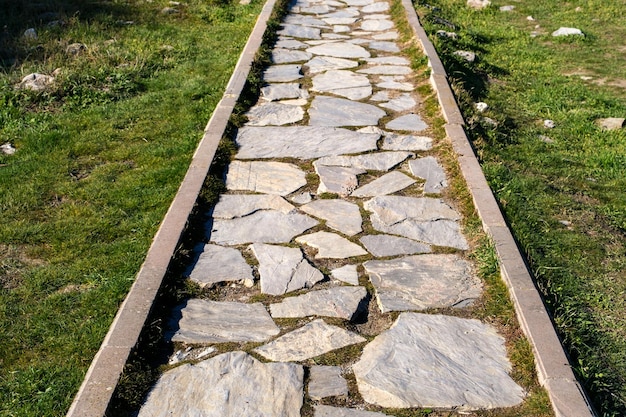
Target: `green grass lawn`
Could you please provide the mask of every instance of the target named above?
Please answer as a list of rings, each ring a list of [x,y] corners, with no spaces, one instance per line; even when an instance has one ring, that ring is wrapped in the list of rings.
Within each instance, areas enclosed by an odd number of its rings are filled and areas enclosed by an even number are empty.
[[[417,2],[416,7],[446,67],[464,111],[469,133],[490,183],[527,258],[571,357],[575,370],[602,416],[626,416],[626,130],[604,131],[594,124],[597,118],[626,117],[626,10],[622,1],[494,1],[490,7],[477,11],[468,8],[465,1],[429,0]],[[582,29],[584,37],[554,38],[550,33],[562,26]],[[453,54],[458,50],[474,51],[478,57],[472,64]],[[473,102],[485,101],[490,107],[485,113],[476,112]],[[436,35],[438,29],[457,33],[456,39]],[[499,6],[515,5],[511,12],[500,11]],[[555,128],[543,127],[546,119],[554,121]]]
[[[193,0],[177,5],[162,1],[105,1],[49,0],[37,3],[0,1],[0,21],[6,26],[0,38],[0,144],[11,143],[18,151],[12,155],[0,154],[0,416],[55,416],[64,415],[119,306],[134,279],[154,235],[180,183],[209,116],[219,100],[263,2],[255,1],[250,5]],[[24,75],[35,72],[51,75],[59,67],[55,81],[48,91],[36,93],[14,89]],[[79,41],[87,47],[76,56],[65,53],[68,45]],[[37,39],[26,39],[21,34],[30,27],[37,29]],[[163,13],[165,6],[177,9],[176,13]]]

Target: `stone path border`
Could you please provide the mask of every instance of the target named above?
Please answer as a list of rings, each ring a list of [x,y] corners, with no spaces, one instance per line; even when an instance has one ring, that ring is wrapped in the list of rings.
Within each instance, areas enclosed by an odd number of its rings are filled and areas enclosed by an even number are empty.
[[[428,59],[431,70],[430,82],[436,93],[446,122],[445,130],[455,150],[461,171],[473,199],[484,229],[493,240],[498,256],[502,276],[509,290],[521,327],[532,346],[540,384],[546,388],[556,417],[590,417],[595,415],[585,393],[575,377],[556,331],[520,252],[481,169],[470,142],[464,131],[464,121],[447,79],[447,75],[435,49],[421,25],[411,0],[401,0],[409,23],[423,50]]]
[[[204,135],[194,155],[186,175],[154,239],[146,258],[128,295],[119,310],[66,416],[79,417],[104,416],[115,388],[131,351],[137,342],[174,252],[183,232],[231,114],[242,90],[256,53],[260,45],[276,0],[267,0],[223,95],[207,125]],[[431,71],[431,83],[436,92],[446,123],[445,130],[457,153],[460,167],[486,231],[494,241],[500,262],[502,274],[511,294],[521,326],[532,345],[540,382],[548,391],[556,416],[585,417],[594,415],[582,389],[575,378],[549,316],[474,154],[463,128],[464,122],[448,83],[444,67],[421,25],[410,0],[402,0],[409,23],[429,60]]]

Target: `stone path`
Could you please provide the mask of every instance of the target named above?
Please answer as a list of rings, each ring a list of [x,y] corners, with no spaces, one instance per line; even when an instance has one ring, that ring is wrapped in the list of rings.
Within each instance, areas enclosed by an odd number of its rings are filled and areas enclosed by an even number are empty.
[[[431,150],[433,145],[428,124],[420,115],[420,102],[409,61],[402,55],[397,32],[389,15],[390,3],[374,0],[296,0],[282,24],[258,103],[247,112],[248,122],[234,137],[239,149],[226,174],[226,191],[212,211],[206,244],[199,245],[195,264],[190,269],[189,278],[205,289],[208,299],[192,299],[180,306],[169,335],[177,348],[169,364],[184,363],[164,373],[149,395],[138,416],[194,415],[203,416],[300,416],[305,400],[316,417],[395,415],[386,408],[434,408],[472,410],[514,406],[524,400],[525,392],[509,376],[510,368],[502,337],[489,325],[476,320],[417,312],[438,308],[470,308],[483,291],[472,264],[462,256],[469,245],[460,228],[461,216],[445,198],[447,174]],[[402,311],[393,324],[389,312]]]

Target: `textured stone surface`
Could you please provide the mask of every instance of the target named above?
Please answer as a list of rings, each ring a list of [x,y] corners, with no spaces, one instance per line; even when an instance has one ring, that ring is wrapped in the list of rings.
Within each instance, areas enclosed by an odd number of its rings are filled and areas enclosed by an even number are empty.
[[[331,270],[331,274],[332,278],[352,285],[359,285],[359,281],[357,269],[357,265],[345,265],[345,266]]]
[[[262,210],[246,216],[229,220],[215,219],[212,225],[212,229],[210,235],[210,241],[221,244],[233,245],[257,242],[264,243],[288,243],[295,236],[318,224],[318,222],[309,216],[298,213],[283,213],[279,211],[271,210]]]
[[[411,83],[407,82],[403,82],[396,80],[390,79],[386,79],[388,80],[384,80],[376,85],[378,88],[385,89],[393,90],[408,91],[413,91],[414,87]]]
[[[224,247],[218,245],[206,244],[191,272],[189,278],[200,285],[201,287],[210,286],[215,283],[230,281],[254,281],[251,267],[246,262],[242,255],[237,249]]]
[[[288,64],[286,65],[274,65],[269,67],[264,71],[263,76],[264,81],[269,83],[276,82],[285,82],[294,81],[303,77],[301,70],[301,65]]]
[[[313,54],[341,58],[366,58],[370,57],[370,53],[363,47],[351,43],[343,42],[335,42],[333,43],[328,43],[311,47],[306,50],[308,52]]]
[[[311,90],[318,92],[326,92],[346,97],[352,100],[358,100],[370,96],[372,91],[371,85],[366,75],[357,74],[351,71],[341,70],[330,70],[321,74],[314,76],[312,80],[313,84]]]
[[[295,39],[291,39],[283,37],[279,37],[275,45],[276,48],[293,49],[304,49],[308,47],[306,43],[299,41]]]
[[[430,315],[415,313],[402,313],[390,330],[383,333],[365,347],[362,357],[353,367],[360,393],[366,401],[383,407],[402,408],[412,407],[457,408],[462,410],[485,409],[514,406],[521,403],[525,395],[523,389],[516,384],[508,374],[512,365],[507,361],[503,338],[497,334],[494,328],[473,319],[465,319],[440,315]]]
[[[365,170],[351,167],[328,166],[320,164],[316,161],[314,164],[315,171],[319,177],[320,181],[317,192],[318,194],[325,193],[335,193],[343,197],[348,196],[358,185],[357,175],[365,173]]]
[[[303,70],[310,74],[315,74],[330,70],[337,70],[344,69],[353,68],[358,66],[358,62],[349,59],[332,57],[317,56],[312,59],[303,65]]]
[[[261,285],[261,292],[265,294],[280,295],[304,288],[309,288],[324,278],[323,274],[318,270],[309,264],[304,258],[300,249],[259,243],[249,246],[259,263],[259,270]]]
[[[336,317],[350,320],[357,312],[361,302],[367,294],[366,288],[357,286],[344,286],[314,291],[298,296],[285,298],[281,303],[270,304],[270,310],[271,316],[275,318],[294,318],[312,316],[319,316]]]
[[[415,180],[404,174],[398,171],[393,171],[382,176],[369,183],[362,186],[354,191],[350,196],[357,197],[370,197],[391,194],[408,187],[416,182]]]
[[[369,48],[377,51],[389,52],[393,53],[400,52],[400,48],[398,46],[395,42],[387,41],[373,41],[369,43]],[[390,74],[388,73],[394,74],[398,73],[397,70],[392,71],[388,69],[385,73]]]
[[[553,37],[566,36],[584,36],[584,34],[581,30],[577,28],[565,27],[560,27],[559,29],[551,33]]]
[[[241,194],[222,194],[212,213],[212,218],[227,219],[231,219],[237,217],[242,217],[253,213],[259,210],[276,210],[286,214],[296,208],[281,197],[277,195]]]
[[[364,20],[361,24],[361,29],[365,31],[373,31],[377,32],[381,31],[385,31],[392,28],[394,26],[392,21],[385,19],[371,19],[369,20]]]
[[[370,64],[395,65],[402,65],[407,66],[411,64],[406,58],[399,56],[395,56],[384,56],[369,58],[363,60]]]
[[[309,27],[300,25],[292,24],[283,24],[281,30],[277,31],[277,35],[290,36],[295,38],[308,39],[320,39],[321,37],[319,28]]]
[[[365,6],[360,10],[364,13],[377,13],[384,12],[389,10],[389,3],[385,2],[378,2]]]
[[[244,127],[239,130],[235,140],[239,148],[236,157],[240,159],[273,158],[290,157],[302,159],[309,159],[332,155],[337,155],[345,153],[358,153],[376,149],[376,145],[379,135],[369,133],[361,133],[339,128],[320,126],[295,126],[291,127]]]
[[[247,126],[279,126],[297,122],[303,119],[304,113],[303,107],[280,103],[271,102],[269,103],[261,103],[253,107],[245,114],[248,119]]]
[[[376,298],[382,312],[416,310],[450,307],[459,304],[466,305],[481,295],[481,284],[479,279],[473,274],[469,263],[455,255],[437,254],[413,255],[412,256],[386,261],[367,261],[363,265],[376,291]]]
[[[396,150],[419,151],[431,150],[433,141],[431,138],[423,136],[406,135],[386,134],[383,140],[382,149],[385,150]]]
[[[316,163],[319,165],[348,167],[358,169],[372,171],[387,171],[413,155],[411,152],[379,152],[362,155],[350,156],[333,156],[320,158]]]
[[[186,364],[165,372],[150,393],[139,413],[139,417],[197,416],[210,417],[239,417],[244,416],[267,417],[299,417],[304,395],[303,388],[304,371],[301,365],[290,363],[262,363],[243,352],[228,352],[195,364]]]
[[[366,411],[355,409],[335,407],[320,404],[314,406],[315,414],[314,412],[314,417],[387,417],[388,415],[382,413],[376,412]]]
[[[226,178],[226,187],[230,190],[243,190],[270,194],[287,195],[305,185],[306,185],[305,173],[296,166],[288,163],[268,161],[232,161],[229,166]]]
[[[336,234],[322,231],[310,234],[301,236],[296,239],[297,243],[305,244],[319,250],[315,257],[316,259],[323,258],[330,258],[341,259],[356,256],[366,255],[368,253],[358,245]]]
[[[339,98],[320,96],[316,96],[313,100],[309,112],[310,119],[309,124],[312,126],[357,126],[376,125],[381,117],[385,116],[385,112],[377,107],[372,105]]]
[[[359,73],[365,74],[386,75],[403,75],[410,74],[411,70],[409,67],[400,65],[377,65],[366,68],[356,71]]]
[[[389,31],[387,32],[379,33],[372,36],[373,39],[380,40],[395,40],[399,38],[399,36],[398,32],[394,31]]]
[[[311,366],[310,371],[308,390],[308,394],[312,399],[317,400],[328,397],[335,396],[348,396],[348,388],[347,383],[341,374],[341,368],[338,366]]]
[[[302,51],[283,48],[275,48],[271,54],[271,59],[274,64],[283,64],[299,62],[304,61],[311,59],[312,55],[309,53]]]
[[[617,130],[622,129],[626,120],[625,118],[618,118],[612,117],[614,118],[602,118],[595,121],[596,125],[603,129],[608,130]]]
[[[431,156],[420,158],[409,162],[409,167],[413,175],[425,179],[424,190],[425,193],[439,193],[447,186],[446,175],[444,170],[435,158]]]
[[[288,333],[261,347],[254,349],[255,352],[270,360],[278,362],[300,361],[315,357],[340,348],[366,341],[363,337],[338,327],[326,324],[322,319],[318,319],[311,322],[298,329]]]
[[[280,100],[287,99],[293,99],[308,98],[308,93],[300,87],[300,84],[296,83],[285,83],[283,84],[271,84],[267,86],[261,88],[261,98],[270,101]]]
[[[194,299],[190,299],[181,311],[182,317],[179,323],[179,328],[172,338],[172,342],[183,342],[193,344],[235,342],[260,342],[265,341],[278,334],[279,330],[261,303],[248,304],[235,302]]]
[[[387,123],[386,126],[388,129],[395,130],[400,130],[418,132],[425,130],[429,126],[416,114],[409,114],[407,115],[401,116]]]
[[[427,253],[431,252],[430,246],[413,240],[401,237],[381,234],[379,235],[367,235],[360,238],[360,241],[371,254],[377,257],[384,257],[402,255],[408,255],[422,253]]]
[[[380,106],[391,110],[401,112],[399,111],[404,111],[413,109],[417,104],[417,102],[410,95],[405,93],[385,103],[380,104]]]
[[[322,219],[326,221],[326,225],[331,228],[350,236],[360,233],[362,230],[362,220],[359,207],[355,204],[343,200],[333,199],[327,200],[317,200],[301,207],[301,210],[308,214]]]

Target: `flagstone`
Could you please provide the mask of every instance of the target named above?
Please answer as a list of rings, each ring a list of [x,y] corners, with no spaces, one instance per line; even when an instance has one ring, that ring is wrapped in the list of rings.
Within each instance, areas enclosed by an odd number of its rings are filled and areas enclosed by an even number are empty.
[[[274,65],[270,66],[264,71],[263,76],[264,81],[269,83],[274,82],[285,82],[294,81],[303,77],[301,73],[301,65],[289,64],[284,65]]]
[[[399,130],[419,132],[428,128],[428,125],[423,121],[419,115],[415,114],[406,114],[408,115],[401,116],[387,123],[386,126],[388,129],[395,130]]]
[[[506,356],[504,340],[493,327],[477,320],[440,315],[413,313],[402,313],[391,328],[380,335],[364,348],[362,357],[353,367],[360,393],[365,401],[384,407],[397,408],[419,407],[464,410],[477,410],[516,406],[525,398],[524,390],[509,376],[511,365]]]
[[[268,101],[273,101],[287,99],[291,99],[308,98],[308,93],[306,90],[302,89],[299,83],[280,83],[278,84],[270,84],[266,86],[261,88],[261,98],[262,98]]]
[[[309,396],[315,400],[319,400],[323,398],[334,396],[348,396],[348,389],[347,382],[341,374],[341,367],[337,366],[323,366],[315,365],[310,367],[308,391]]]
[[[406,238],[403,237],[381,234],[376,235],[367,235],[360,238],[360,241],[371,254],[377,257],[385,257],[403,255],[409,255],[433,252],[429,245]]]
[[[371,97],[370,96],[370,100],[373,101],[381,102],[390,100],[389,92],[387,91],[380,91],[376,93]]]
[[[249,120],[245,123],[250,126],[266,126],[271,125],[278,126],[297,122],[303,119],[304,115],[304,111],[302,107],[278,102],[265,102],[254,106],[245,114],[248,119]]]
[[[358,62],[351,60],[342,58],[330,57],[317,56],[312,59],[303,65],[303,70],[310,74],[315,74],[329,70],[345,69],[349,68],[353,68],[358,66]]]
[[[201,253],[190,274],[189,279],[200,285],[200,287],[209,287],[216,283],[231,281],[237,281],[253,283],[254,279],[252,272],[252,268],[247,264],[240,251],[236,249],[210,244],[205,244]]]
[[[382,103],[380,106],[388,109],[400,112],[401,111],[410,110],[414,108],[418,104],[409,94],[405,93],[395,98],[386,103]]]
[[[341,154],[359,153],[377,149],[377,141],[380,135],[376,134],[355,132],[347,129],[321,126],[294,126],[290,127],[244,127],[239,129],[235,140],[239,148],[236,157],[240,159],[252,159],[289,157],[303,159],[308,159]]]
[[[324,20],[324,22],[330,25],[349,25],[354,23],[360,19],[357,17],[326,17],[322,19]]]
[[[350,36],[337,33],[323,33],[322,36],[323,39],[342,40],[349,40],[350,38]]]
[[[373,41],[369,43],[369,48],[377,51],[388,52],[400,52],[400,48],[399,47],[395,42],[387,41]]]
[[[406,82],[402,82],[391,80],[386,80],[375,85],[379,88],[392,90],[409,91],[414,91],[414,86],[410,83]]]
[[[303,49],[308,47],[308,45],[302,42],[295,39],[287,38],[283,37],[279,37],[275,45],[276,48],[295,49]]]
[[[310,47],[306,51],[313,54],[318,55],[330,56],[340,58],[365,58],[370,57],[370,53],[361,46],[345,42],[332,43],[319,45]]]
[[[312,91],[323,92],[327,92],[346,97],[352,100],[358,100],[370,96],[372,92],[372,88],[367,76],[358,74],[351,71],[341,70],[329,70],[312,78]]]
[[[399,36],[398,32],[394,31],[389,31],[391,32],[385,32],[373,35],[372,38],[376,40],[395,40],[399,38]]]
[[[270,313],[273,318],[295,318],[313,316],[321,316],[342,318],[348,320],[352,319],[357,313],[362,302],[367,294],[365,287],[355,286],[341,286],[315,291],[311,291],[301,295],[292,297],[285,298],[282,302],[278,303],[270,304]]]
[[[297,14],[292,14],[286,15],[283,21],[283,25],[299,25],[307,27],[324,28],[328,28],[328,25],[322,20],[318,18],[312,16],[308,16]],[[320,39],[318,37],[312,39]]]
[[[280,331],[271,318],[264,306],[260,303],[251,304],[226,301],[215,301],[200,299],[189,299],[181,310],[182,317],[179,322],[179,328],[172,337],[172,342],[182,342],[190,344],[238,342],[263,342],[277,335]]]
[[[317,191],[318,194],[327,193],[334,193],[340,196],[345,197],[351,194],[352,191],[357,188],[358,184],[357,175],[365,173],[365,170],[351,167],[328,166],[321,164],[317,161],[313,163],[316,173],[319,177],[320,181]]]
[[[325,14],[332,10],[328,5],[322,4],[320,5],[316,5],[308,7],[304,7],[300,9],[300,13],[319,14]]]
[[[306,185],[305,173],[295,165],[287,163],[270,161],[239,161],[235,160],[230,163],[226,177],[226,186],[228,190],[242,190],[270,194],[286,195]]]
[[[387,114],[384,111],[372,105],[339,98],[320,96],[316,96],[313,100],[309,112],[310,119],[308,123],[312,126],[355,126],[376,125],[380,119]]]
[[[324,279],[324,277],[322,273],[306,261],[300,249],[275,245],[270,245],[262,243],[255,243],[249,246],[259,263],[259,271],[261,287],[261,292],[265,294],[279,295],[305,288],[310,288],[316,283]]]
[[[296,208],[281,197],[277,195],[251,194],[222,194],[220,197],[211,214],[213,218],[228,219],[245,216],[259,210],[277,210],[286,214]]]
[[[370,197],[391,194],[406,188],[415,183],[416,181],[408,176],[398,171],[392,171],[357,189],[350,195],[353,197]]]
[[[371,4],[375,2],[375,0],[343,0],[344,2],[350,6],[366,6]]]
[[[384,19],[369,19],[363,21],[360,26],[362,30],[369,31],[373,31],[378,32],[385,31],[394,27],[394,23],[390,20]]]
[[[431,156],[425,157],[410,161],[409,166],[412,174],[420,178],[425,179],[424,190],[425,193],[440,193],[447,185],[446,174],[442,167],[438,162],[437,159]]]
[[[229,220],[215,219],[212,224],[212,229],[210,235],[210,241],[218,244],[235,245],[255,242],[270,243],[286,243],[290,242],[292,238],[317,225],[318,221],[306,215],[294,212],[291,212],[286,214],[279,211],[271,210],[261,210],[240,218],[236,218]]]
[[[326,226],[350,236],[356,235],[362,231],[362,221],[359,206],[353,203],[338,199],[331,199],[327,200],[316,200],[299,208],[306,213],[322,219],[326,221]]]
[[[305,26],[301,24],[283,24],[282,29],[275,32],[279,35],[291,36],[295,38],[306,39],[321,39],[321,32],[319,28],[313,27]]]
[[[352,285],[359,285],[359,279],[356,265],[345,265],[345,266],[331,270],[331,274],[332,278]]]
[[[390,7],[388,2],[375,2],[364,7],[360,10],[364,13],[377,13],[381,12],[388,11]]]
[[[342,259],[357,256],[367,255],[367,252],[358,245],[334,233],[321,231],[297,237],[296,242],[310,246],[319,250],[315,257],[316,259],[327,258]]]
[[[319,404],[314,406],[314,417],[388,417],[388,415],[383,413],[367,411],[356,409],[335,407]]]
[[[280,48],[275,48],[271,54],[271,59],[274,64],[283,64],[299,62],[304,61],[311,59],[312,55],[304,51]]]
[[[392,75],[394,74],[399,75],[403,75],[410,74],[412,70],[408,66],[394,65],[378,65],[367,68],[361,69],[356,72],[364,74],[387,75]]]
[[[396,150],[419,151],[426,151],[431,149],[433,141],[431,137],[408,135],[389,134],[385,134],[381,148],[384,150]]]
[[[398,56],[380,56],[382,57],[366,58],[364,59],[367,63],[372,64],[395,65],[403,65],[407,66],[411,64],[406,58]]]
[[[397,151],[399,152],[381,152],[352,156],[346,156],[342,155],[322,157],[316,161],[316,165],[337,166],[348,167],[358,169],[372,171],[387,171],[399,164],[408,158],[415,155],[410,152]]]
[[[298,329],[288,333],[261,347],[254,349],[254,351],[267,359],[278,362],[302,361],[347,346],[367,341],[363,337],[339,327],[326,324],[322,319],[318,319],[311,322]]]
[[[350,32],[351,30],[350,26],[342,25],[334,25],[333,30],[333,32],[337,33],[341,33]]]

